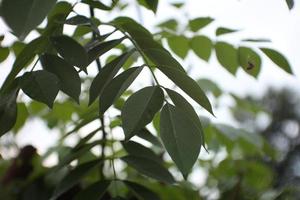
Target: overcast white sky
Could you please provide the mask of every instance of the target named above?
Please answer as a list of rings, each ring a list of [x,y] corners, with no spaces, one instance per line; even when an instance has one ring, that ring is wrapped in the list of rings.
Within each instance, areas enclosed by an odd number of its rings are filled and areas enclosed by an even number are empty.
[[[300,70],[298,66],[300,65],[300,38],[300,4],[299,0],[295,0],[295,8],[291,11],[288,10],[284,0],[186,0],[186,5],[183,9],[183,13],[178,12],[175,8],[167,8],[166,3],[172,1],[161,0],[156,17],[152,12],[142,9],[143,20],[146,27],[150,28],[160,20],[174,17],[180,20],[184,24],[186,19],[201,16],[209,16],[215,18],[215,22],[203,30],[203,33],[213,38],[215,29],[219,26],[224,26],[235,29],[241,29],[241,32],[225,36],[219,39],[231,42],[238,45],[241,38],[267,38],[273,41],[269,44],[264,44],[261,46],[269,46],[281,51],[289,59],[296,76],[290,76],[276,67],[266,58],[263,59],[263,68],[258,80],[255,80],[251,77],[247,75],[241,70],[238,72],[237,77],[233,77],[220,67],[213,55],[209,64],[201,61],[190,55],[184,64],[194,66],[192,73],[192,77],[208,77],[214,80],[226,91],[234,91],[242,95],[249,93],[254,94],[261,94],[268,86],[272,85],[278,87],[287,85],[291,86],[297,90],[300,85]],[[45,147],[54,143],[53,139],[48,140],[53,133],[47,133],[42,125],[37,120],[32,123],[28,123],[18,136],[20,144],[32,143],[43,151]],[[3,82],[12,65],[13,58],[11,57],[5,62],[0,64],[0,85]],[[0,19],[0,35],[5,33],[5,37],[4,45],[10,42],[15,38],[9,32],[4,23]],[[136,11],[134,6],[122,14],[137,18]],[[136,0],[129,0],[132,2]]]

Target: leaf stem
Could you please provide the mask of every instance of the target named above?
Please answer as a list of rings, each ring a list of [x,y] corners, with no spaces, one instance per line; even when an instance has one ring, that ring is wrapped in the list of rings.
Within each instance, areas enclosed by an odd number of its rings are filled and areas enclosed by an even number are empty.
[[[33,71],[40,59],[40,56],[35,62],[31,70],[29,71],[32,72]]]

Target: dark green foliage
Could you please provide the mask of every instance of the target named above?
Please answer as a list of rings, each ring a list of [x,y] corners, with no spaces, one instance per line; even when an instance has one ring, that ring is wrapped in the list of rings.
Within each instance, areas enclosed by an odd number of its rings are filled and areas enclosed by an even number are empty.
[[[156,86],[154,87],[147,87],[140,90],[134,94],[126,101],[122,110],[122,124],[126,141],[138,133],[141,129],[151,122],[154,116],[160,109],[163,103],[164,96],[161,88]]]
[[[2,17],[12,30],[14,34],[22,40],[27,36],[27,34],[39,25],[47,15],[56,2],[56,0],[48,0],[45,2],[42,0],[3,0],[0,8]]]
[[[30,97],[35,100],[40,101],[46,104],[51,108],[59,90],[59,79],[53,74],[43,70],[38,70],[40,71],[29,72],[25,73],[19,80],[19,83],[20,87],[24,92],[26,94]]]
[[[80,78],[78,74],[75,69],[71,65],[61,58],[57,56],[49,54],[44,54],[40,59],[43,67],[45,70],[50,72],[56,75],[60,81],[60,89],[65,93],[71,97],[77,102],[79,102],[79,97],[81,90],[81,83]]]
[[[11,164],[29,167],[25,176],[19,176],[11,185],[0,182],[0,198],[9,199],[78,199],[180,200],[191,199],[196,200],[213,198],[208,193],[218,193],[221,199],[266,199],[263,193],[275,192],[278,197],[285,194],[284,190],[272,185],[274,180],[278,181],[271,169],[272,163],[278,162],[276,152],[263,136],[257,134],[261,129],[251,126],[244,129],[216,123],[201,115],[204,109],[214,116],[213,107],[220,108],[221,97],[231,97],[234,102],[229,109],[239,122],[250,116],[250,121],[268,113],[256,103],[250,103],[233,94],[224,92],[212,81],[208,79],[195,80],[188,73],[191,70],[176,60],[176,56],[192,65],[196,64],[187,59],[190,51],[207,63],[214,53],[219,63],[234,76],[240,67],[250,75],[256,78],[260,73],[262,66],[262,59],[255,49],[258,42],[270,42],[264,39],[244,39],[238,48],[227,42],[217,41],[198,32],[215,20],[209,17],[197,17],[182,23],[175,19],[171,18],[156,25],[154,34],[141,24],[130,17],[117,17],[107,22],[111,17],[99,18],[99,14],[121,13],[128,5],[122,1],[81,0],[75,3],[71,1],[11,0],[2,0],[0,9],[3,20],[18,38],[9,45],[2,46],[2,41],[7,39],[0,35],[0,62],[6,61],[9,56],[16,56],[10,72],[7,76],[0,90],[0,137],[12,130],[16,135],[31,119],[43,121],[47,127],[57,133],[59,141],[43,155],[28,159],[15,158]],[[292,70],[288,61],[281,53],[269,48],[259,48],[263,53],[282,69],[291,74]],[[189,181],[194,180],[195,176],[189,176],[194,166],[202,168],[207,175],[203,188],[199,189]],[[159,0],[137,0],[135,6],[141,6],[153,13],[158,13]],[[12,172],[6,160],[1,157],[0,164],[0,177],[7,177]],[[232,33],[239,34],[237,29],[218,27],[215,33],[217,37]],[[53,154],[58,157],[58,163],[52,167],[45,167],[44,163]],[[180,2],[171,4],[171,9],[178,11],[186,6]],[[203,160],[198,159],[202,147],[210,154]],[[174,85],[165,86],[164,78],[169,78]],[[80,11],[79,6],[89,8],[90,14]],[[294,6],[294,1],[287,1],[290,9]],[[252,42],[251,48],[243,45],[244,42]],[[290,109],[286,109],[285,115],[291,116]],[[67,28],[73,28],[74,32],[70,34]],[[35,134],[35,126],[30,131]],[[30,37],[22,41],[29,33]],[[60,95],[60,90],[67,95]],[[16,137],[9,133],[9,138]]]

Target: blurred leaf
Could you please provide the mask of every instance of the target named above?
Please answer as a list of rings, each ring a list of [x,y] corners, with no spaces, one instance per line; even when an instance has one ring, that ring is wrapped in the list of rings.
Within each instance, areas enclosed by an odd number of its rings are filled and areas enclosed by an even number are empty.
[[[73,37],[77,39],[79,39],[85,35],[92,32],[93,31],[91,27],[89,26],[76,26],[76,28],[73,33]]]
[[[58,165],[53,168],[52,171],[53,172],[55,173],[60,169],[71,162],[76,159],[78,159],[82,156],[86,154],[87,154],[88,151],[95,146],[100,144],[100,142],[99,141],[95,141],[90,143],[84,144],[83,144],[80,146],[76,146],[76,148],[72,149],[72,151],[67,154],[64,156],[63,156]]]
[[[113,8],[104,4],[100,1],[94,0],[82,0],[81,2],[86,4],[92,7],[93,8],[95,8],[103,10],[110,10]]]
[[[278,66],[282,69],[288,73],[292,74],[291,66],[290,65],[287,59],[280,53],[279,52],[272,49],[266,48],[260,48],[262,52]]]
[[[16,58],[13,65],[12,69],[9,74],[6,78],[4,83],[3,84],[1,89],[2,91],[11,84],[14,80],[14,79],[18,74],[28,63],[28,62],[32,60],[36,54],[40,54],[46,49],[49,44],[49,42],[47,38],[43,37],[40,37],[33,40],[23,48],[23,49]]]
[[[215,46],[216,54],[218,60],[221,65],[228,71],[234,75],[235,74],[237,70],[239,65],[238,62],[238,54],[236,48],[230,44],[223,42],[217,42]]]
[[[182,36],[171,36],[173,37],[169,37],[167,41],[170,48],[173,52],[181,58],[184,59],[186,56],[188,52],[189,48],[189,41],[186,37]]]
[[[267,39],[244,39],[241,41],[248,42],[271,42],[271,40]]]
[[[124,182],[128,188],[129,187],[130,189],[135,195],[139,200],[157,200],[161,199],[157,196],[157,194],[145,187],[137,183],[136,183],[129,181],[124,181]]]
[[[158,2],[160,1],[156,0],[138,0],[139,4],[147,8],[148,9],[152,10],[155,14],[158,6]]]
[[[160,131],[160,136],[162,140],[167,151],[183,175],[185,179],[186,179],[198,157],[202,144],[201,131],[198,126],[194,121],[194,118],[190,117],[186,114],[184,110],[178,108],[170,104],[166,104],[163,108],[161,112]]]
[[[15,56],[17,57],[24,48],[26,45],[25,43],[19,41],[15,41],[11,46],[11,48]]]
[[[138,91],[129,97],[125,103],[121,114],[123,130],[124,130],[125,137],[126,141],[135,135],[145,126],[150,122],[151,122],[155,114],[155,113],[159,111],[163,103],[164,97],[163,92],[160,87],[154,86],[149,86],[151,87],[146,87]]]
[[[195,36],[191,39],[190,44],[191,48],[198,57],[206,61],[208,61],[211,55],[213,47],[213,44],[211,40],[205,36]]]
[[[189,21],[189,25],[190,29],[194,32],[196,32],[208,25],[212,22],[214,21],[214,19],[209,17],[198,17],[200,18],[196,18]]]
[[[117,73],[122,66],[131,55],[132,55],[133,51],[128,51],[130,52],[126,52],[112,60],[112,61],[108,63],[102,68],[94,79],[89,90],[89,105],[91,105],[99,95],[101,95],[107,85],[113,78]]]
[[[100,115],[103,115],[106,110],[118,99],[133,82],[140,73],[142,71],[143,67],[135,67],[127,70],[120,74],[109,82],[108,84],[100,95],[99,102],[99,111]]]
[[[79,140],[79,141],[73,149],[76,150],[82,149],[80,148],[83,147],[89,140],[95,136],[95,134],[96,134],[101,130],[101,126],[100,128],[98,128],[95,130],[89,133],[84,137]]]
[[[16,100],[18,91],[18,87],[16,82],[13,82],[12,86],[11,87],[7,89],[5,93],[0,94],[0,137],[10,130],[15,125],[17,117],[17,105]]]
[[[31,98],[38,101],[42,102],[46,104],[51,108],[53,107],[53,103],[58,93],[59,89],[59,79],[53,74],[43,70],[37,70],[39,71],[27,72],[19,78],[20,79],[19,83],[21,88],[25,94],[26,94]]]
[[[47,54],[43,54],[40,58],[43,68],[48,71],[56,75],[60,81],[60,89],[65,93],[75,100],[78,104],[79,102],[79,98],[81,91],[81,81],[79,76],[76,70],[69,64],[66,61],[59,57],[55,55]]]
[[[129,165],[141,173],[145,175],[158,180],[169,184],[173,184],[175,181],[173,177],[168,170],[164,168],[161,164],[147,158],[132,156],[127,156],[120,158]]]
[[[25,103],[18,103],[17,106],[17,117],[16,122],[13,128],[13,132],[16,133],[23,127],[26,121],[29,116],[28,110],[27,109]]]
[[[1,3],[1,14],[3,18],[8,25],[12,30],[15,35],[21,40],[25,39],[25,38],[29,32],[42,22],[56,2],[56,0],[50,0],[46,1],[40,0],[3,0]]]
[[[164,21],[158,24],[157,26],[161,28],[166,28],[171,30],[175,30],[173,31],[177,30],[178,24],[178,22],[177,21],[173,19],[169,19],[169,20]]]
[[[237,32],[238,30],[226,28],[224,27],[221,27],[217,28],[216,32],[216,36],[218,36],[231,33]]]
[[[288,6],[288,7],[290,10],[293,9],[294,5],[294,0],[286,0],[286,2]]]
[[[202,88],[204,92],[212,92],[215,97],[219,97],[222,93],[222,90],[212,81],[208,79],[200,79],[198,80],[197,81],[197,82],[201,88]]]
[[[76,41],[72,38],[65,35],[60,35],[62,36],[56,36],[51,38],[51,41],[53,45],[61,56],[70,64],[74,66],[76,66],[80,68],[84,71],[86,72],[86,67],[88,64],[88,56],[86,50]]]
[[[251,75],[255,77],[257,77],[260,71],[261,67],[261,59],[259,55],[254,51],[251,49],[247,47],[239,47],[238,50],[239,63],[246,72]]]
[[[160,117],[160,112],[156,113],[153,119],[152,124],[158,135],[159,135],[160,131],[159,127]]]
[[[55,200],[56,199],[62,194],[71,188],[79,182],[85,176],[93,169],[98,165],[99,165],[101,161],[99,160],[92,160],[94,161],[90,161],[77,166],[68,173],[61,181],[57,186],[55,190],[53,196],[52,194],[51,200]]]
[[[172,3],[171,5],[177,8],[182,8],[183,5],[184,7],[184,3]]]
[[[106,180],[100,180],[90,185],[81,191],[76,195],[75,200],[87,200],[85,199],[92,200],[99,200],[103,196],[110,184],[110,181]]]
[[[47,20],[48,21],[47,25],[42,34],[45,36],[49,37],[55,35],[61,35],[63,34],[63,30],[64,24],[62,23],[57,23],[60,22],[64,22],[71,11],[72,13],[73,7],[70,3],[69,3],[65,1],[60,1],[56,3],[54,7],[48,15]]]
[[[5,61],[9,54],[9,48],[5,47],[1,47],[0,45],[0,63],[4,61]]]

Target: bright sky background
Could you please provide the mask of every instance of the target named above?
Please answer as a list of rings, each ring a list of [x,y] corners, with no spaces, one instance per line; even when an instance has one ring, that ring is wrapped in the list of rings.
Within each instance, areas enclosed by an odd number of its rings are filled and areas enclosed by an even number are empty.
[[[213,38],[215,29],[220,26],[224,26],[229,28],[243,30],[230,35],[221,36],[219,40],[229,41],[234,44],[238,45],[240,40],[244,38],[267,38],[273,41],[269,44],[261,44],[261,46],[269,46],[280,51],[288,58],[296,76],[290,76],[278,68],[266,57],[263,58],[263,67],[258,80],[253,79],[240,69],[236,77],[233,77],[220,66],[213,55],[209,64],[196,59],[194,55],[190,53],[188,58],[184,65],[190,65],[194,66],[191,76],[196,77],[208,77],[218,83],[220,87],[226,91],[232,91],[242,95],[248,94],[261,95],[266,88],[270,86],[278,87],[289,86],[298,90],[300,83],[300,67],[299,69],[300,61],[300,4],[299,0],[295,0],[295,8],[291,11],[288,10],[285,0],[186,0],[186,4],[183,8],[183,12],[179,12],[177,9],[167,7],[166,4],[172,1],[160,0],[158,11],[156,17],[152,12],[145,9],[141,9],[143,22],[146,27],[152,29],[154,24],[164,19],[175,17],[183,24],[187,22],[186,20],[194,17],[205,16],[209,16],[216,19],[213,23],[203,30],[203,34]],[[31,143],[38,147],[41,152],[45,152],[45,149],[55,143],[55,133],[47,131],[39,121],[34,120],[29,122],[17,137],[19,143],[23,145]],[[0,85],[4,80],[4,78],[10,70],[13,60],[12,56],[5,62],[0,64]],[[4,44],[9,44],[15,37],[8,33],[8,29],[0,19],[0,35],[5,34],[5,39]],[[128,11],[122,14],[138,19],[135,6],[131,6]],[[217,114],[219,120],[223,122],[230,122],[226,117],[226,114],[221,111]],[[86,9],[80,9],[83,13]],[[130,2],[135,2],[135,0],[130,0]]]

